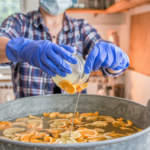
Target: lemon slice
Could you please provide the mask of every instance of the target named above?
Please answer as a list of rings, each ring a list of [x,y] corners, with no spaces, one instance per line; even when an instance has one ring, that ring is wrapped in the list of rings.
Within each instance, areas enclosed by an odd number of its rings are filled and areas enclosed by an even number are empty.
[[[71,133],[70,137],[74,139],[77,139],[81,137],[81,134],[77,132],[71,132]],[[64,132],[60,134],[61,136],[61,137],[65,138],[69,137],[70,132]]]
[[[29,120],[28,123],[31,124],[36,124],[37,125],[36,128],[38,129],[42,129],[43,127],[43,125],[42,120],[36,120],[32,119],[34,120]]]
[[[91,121],[96,121],[97,119],[98,118],[94,116],[92,117],[87,117],[86,120]]]
[[[62,122],[69,123],[71,121],[68,119],[55,119],[54,122]]]
[[[72,113],[68,113],[70,114],[67,114],[66,118],[70,118],[73,117],[74,114]]]
[[[99,127],[104,127],[108,125],[109,124],[105,121],[97,121],[91,124],[94,126]]]
[[[12,140],[16,141],[20,141],[20,137],[16,137],[12,138]]]
[[[25,128],[10,128],[5,130],[4,129],[3,134],[7,137],[15,137],[15,133],[23,131],[25,131]]]
[[[11,124],[14,126],[18,126],[26,123],[24,122],[15,122]]]
[[[107,121],[112,122],[116,120],[112,117],[110,116],[109,116],[99,116],[98,118],[102,121]]]
[[[63,128],[67,126],[68,125],[64,122],[55,122],[51,124],[50,123],[50,127],[55,128]]]
[[[26,122],[30,119],[28,118],[20,118],[16,119],[16,122]]]
[[[71,138],[60,138],[56,139],[56,141],[52,144],[66,144],[77,143],[75,139]]]
[[[105,132],[105,130],[100,128],[96,128],[93,130],[97,130],[95,131],[102,133],[100,132]]]

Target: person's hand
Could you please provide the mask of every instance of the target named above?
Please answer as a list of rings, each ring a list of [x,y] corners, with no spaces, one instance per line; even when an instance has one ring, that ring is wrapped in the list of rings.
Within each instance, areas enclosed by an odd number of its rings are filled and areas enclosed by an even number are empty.
[[[96,44],[95,45],[90,53],[87,58],[85,65],[84,71],[87,75],[88,74],[93,70],[93,71],[97,71],[100,67],[107,68],[114,70],[118,71],[116,70],[126,69],[129,65],[129,59],[127,55],[125,54],[123,50],[122,50],[118,47],[111,43],[107,43],[107,42],[102,41]]]
[[[47,73],[51,76],[56,76],[57,74],[60,76],[64,77],[68,74],[72,74],[72,70],[71,67],[67,64],[66,60],[67,61],[73,64],[77,64],[77,60],[76,59],[71,53],[74,53],[74,48],[69,46],[62,45],[60,46],[53,43],[47,40],[43,40],[35,41],[20,37],[22,38],[15,38],[9,41],[6,46],[6,54],[8,59],[13,62],[27,62],[31,65],[39,68],[43,71]]]

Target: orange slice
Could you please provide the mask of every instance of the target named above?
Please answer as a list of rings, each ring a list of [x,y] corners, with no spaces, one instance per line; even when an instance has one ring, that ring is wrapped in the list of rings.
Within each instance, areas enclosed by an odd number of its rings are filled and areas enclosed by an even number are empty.
[[[119,128],[123,130],[133,131],[133,129],[122,127]]]
[[[45,112],[43,114],[44,117],[48,117],[50,114]]]
[[[76,92],[80,92],[84,89],[88,87],[88,83],[88,82],[81,85],[76,88]]]
[[[74,122],[73,123],[76,124],[81,123],[81,121],[74,118]],[[73,120],[73,118],[71,118],[70,121],[72,122]]]
[[[53,112],[51,113],[50,113],[49,117],[52,118],[54,118],[60,114],[59,112]]]
[[[129,120],[127,120],[127,122],[126,126],[128,127],[133,125],[133,123]]]
[[[43,141],[41,140],[36,140],[38,139],[34,140],[31,140],[31,143],[39,143]]]
[[[123,121],[123,118],[118,118],[115,120],[119,121]]]
[[[44,139],[44,141],[49,142],[51,144],[56,140],[54,138],[49,136],[45,136]]]
[[[76,92],[76,88],[74,84],[73,86],[72,83],[66,80],[63,80],[59,82],[58,86],[65,91],[70,94],[74,94]]]
[[[22,142],[29,142],[30,136],[29,134],[25,134],[21,136],[20,139]]]
[[[98,132],[94,130],[86,129],[85,130],[81,130],[75,131],[81,134],[83,136],[89,137],[92,136],[97,136],[98,134]]]
[[[84,143],[88,141],[85,139],[86,138],[81,137],[76,140],[78,144],[79,143]]]
[[[55,128],[63,128],[67,126],[68,125],[64,122],[55,122],[51,124],[50,123],[50,127]]]
[[[45,136],[46,136],[47,133],[45,132],[37,132],[36,131],[35,136],[42,138]]]

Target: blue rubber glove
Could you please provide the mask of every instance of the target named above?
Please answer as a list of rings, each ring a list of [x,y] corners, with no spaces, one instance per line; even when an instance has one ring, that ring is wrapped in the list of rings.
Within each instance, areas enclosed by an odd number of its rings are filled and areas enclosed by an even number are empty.
[[[109,68],[113,70],[117,70],[126,69],[129,65],[129,60],[128,56],[124,53],[124,51],[120,49],[120,48],[115,45],[114,44],[102,41],[98,42],[100,43],[95,44],[95,45],[90,53],[87,58],[85,65],[84,71],[87,75],[88,74],[93,70],[93,71],[97,71],[101,67],[105,68]]]
[[[72,70],[71,67],[67,64],[66,60],[67,61],[73,64],[77,64],[77,60],[76,59],[71,53],[74,53],[74,48],[69,46],[65,46],[63,45],[59,46],[47,40],[43,40],[35,41],[28,39],[20,37],[19,38],[15,38],[9,41],[6,46],[6,54],[8,59],[12,62],[27,62],[31,65],[39,68],[51,76],[56,76],[57,74],[60,76],[64,77],[68,74],[72,74]]]

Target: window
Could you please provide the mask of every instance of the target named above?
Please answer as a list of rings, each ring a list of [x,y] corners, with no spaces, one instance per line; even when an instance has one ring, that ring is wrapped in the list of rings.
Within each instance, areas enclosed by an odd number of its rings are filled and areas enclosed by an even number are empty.
[[[20,12],[20,8],[21,10],[20,5],[20,0],[0,0],[0,26],[2,22],[9,16],[15,13]]]

